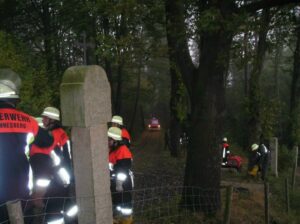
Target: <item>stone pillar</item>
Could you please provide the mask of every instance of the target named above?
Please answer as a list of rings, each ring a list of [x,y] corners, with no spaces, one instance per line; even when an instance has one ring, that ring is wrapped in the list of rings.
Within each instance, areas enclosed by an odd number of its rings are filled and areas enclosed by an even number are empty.
[[[19,201],[10,201],[6,203],[7,209],[9,216],[9,218],[10,224],[24,224],[23,214],[22,209],[21,202]]]
[[[68,68],[64,73],[62,83],[60,87],[61,97],[61,109],[63,125],[72,127],[71,135],[76,191],[77,204],[79,205],[79,211],[78,218],[80,224],[92,223],[95,224],[103,224],[112,223],[112,210],[110,188],[110,181],[108,165],[108,150],[107,123],[111,118],[111,107],[110,88],[105,71],[99,66],[94,65],[90,66],[76,66]]]
[[[274,137],[270,139],[270,143],[271,159],[271,170],[272,174],[274,174],[277,178],[278,176],[278,139],[275,137]]]

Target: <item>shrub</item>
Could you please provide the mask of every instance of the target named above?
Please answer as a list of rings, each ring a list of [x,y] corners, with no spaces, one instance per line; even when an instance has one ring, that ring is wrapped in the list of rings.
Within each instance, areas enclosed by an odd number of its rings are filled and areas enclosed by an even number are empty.
[[[294,151],[290,150],[285,146],[284,145],[280,147],[278,151],[278,171],[286,171],[292,167],[294,163]]]

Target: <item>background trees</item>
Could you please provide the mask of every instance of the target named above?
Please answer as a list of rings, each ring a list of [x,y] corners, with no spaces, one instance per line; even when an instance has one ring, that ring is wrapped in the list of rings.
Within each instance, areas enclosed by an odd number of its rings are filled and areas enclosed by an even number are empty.
[[[1,43],[0,52],[0,65],[11,67],[21,74],[24,81],[21,107],[31,114],[38,115],[44,106],[51,104],[59,107],[59,85],[62,75],[66,68],[73,65],[90,64],[98,64],[105,67],[112,89],[113,112],[123,115],[134,133],[140,132],[144,117],[154,114],[161,117],[165,128],[170,128],[172,150],[171,154],[177,157],[178,137],[183,130],[189,131],[190,141],[186,164],[185,185],[211,189],[210,193],[216,200],[213,205],[200,197],[198,209],[208,212],[214,212],[219,208],[220,160],[218,145],[222,136],[226,135],[229,139],[246,148],[252,143],[258,141],[262,134],[266,139],[275,134],[285,143],[292,145],[298,143],[299,123],[298,107],[299,83],[299,3],[295,0],[254,1],[250,0],[235,1],[231,0],[202,1],[164,0],[117,0],[71,0],[67,1],[57,0],[2,0],[0,14]],[[187,197],[183,197],[183,205],[194,199]],[[165,112],[170,110],[170,116]],[[138,116],[142,111],[144,116]]]

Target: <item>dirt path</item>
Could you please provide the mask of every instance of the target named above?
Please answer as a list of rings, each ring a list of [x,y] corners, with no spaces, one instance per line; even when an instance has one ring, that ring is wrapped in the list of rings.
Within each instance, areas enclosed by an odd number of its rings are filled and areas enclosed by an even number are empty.
[[[182,182],[184,169],[184,158],[178,159],[171,157],[169,151],[164,148],[164,144],[163,131],[144,131],[142,135],[140,140],[134,146],[132,150],[134,159],[133,162],[133,170],[135,174],[137,186],[135,186],[140,188],[147,187],[156,187],[172,185],[176,184],[176,186],[182,186]]]

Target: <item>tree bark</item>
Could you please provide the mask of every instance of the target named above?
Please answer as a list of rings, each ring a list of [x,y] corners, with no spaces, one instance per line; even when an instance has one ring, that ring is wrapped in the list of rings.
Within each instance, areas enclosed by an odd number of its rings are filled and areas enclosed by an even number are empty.
[[[114,102],[115,102],[114,106],[114,110],[116,114],[120,114],[122,109],[122,99],[123,83],[124,63],[125,59],[124,58],[123,47],[120,45],[118,48],[118,60],[117,71],[116,92]],[[116,33],[116,37],[117,41],[120,41],[122,37],[126,36],[128,31],[126,22],[127,20],[127,16],[125,12],[122,12],[120,16],[121,19],[120,24]]]
[[[244,34],[244,57],[243,61],[244,65],[244,89],[245,97],[249,96],[248,95],[248,85],[249,73],[248,52],[248,30],[246,30]]]
[[[134,107],[129,128],[129,132],[133,133],[132,132],[137,112],[138,106],[140,95],[140,91],[141,77],[143,62],[142,64],[142,59],[140,58],[138,71],[137,78],[136,95],[134,105]]]
[[[269,9],[264,9],[262,15],[261,22],[261,26],[259,32],[259,38],[257,46],[257,53],[253,65],[253,69],[251,73],[249,85],[249,110],[248,133],[248,144],[249,146],[254,143],[258,143],[260,139],[262,133],[261,120],[260,108],[261,110],[261,97],[260,82],[260,78],[263,66],[265,54],[267,48],[266,35],[267,37],[268,28],[270,20],[270,14]]]
[[[165,4],[166,18],[166,25],[170,65],[171,86],[170,109],[170,148],[171,156],[178,157],[178,153],[179,139],[181,131],[181,126],[180,121],[177,114],[177,110],[180,105],[178,105],[180,96],[179,89],[180,82],[184,82],[188,90],[191,90],[191,78],[195,69],[190,57],[188,49],[186,32],[185,31],[186,28],[184,22],[184,3],[180,0],[166,0]]]
[[[190,144],[188,150],[184,184],[186,186],[193,186],[197,187],[196,189],[188,188],[187,191],[194,191],[183,195],[183,205],[188,206],[192,204],[198,209],[206,213],[215,213],[220,207],[220,165],[221,161],[219,145],[220,139],[222,134],[225,104],[225,81],[224,79],[228,62],[232,36],[231,32],[216,31],[215,33],[201,35],[202,43],[200,62],[198,77],[193,93],[192,102],[193,108],[191,122],[193,127],[190,131]],[[195,198],[195,191],[201,196]],[[223,62],[219,61],[222,55]]]
[[[300,143],[297,140],[297,128],[299,125],[298,118],[297,120],[299,108],[300,86],[299,82],[300,78],[300,24],[298,20],[296,31],[297,40],[296,43],[296,47],[294,53],[294,58],[293,69],[291,86],[290,107],[290,114],[289,131],[288,142],[290,147]]]

